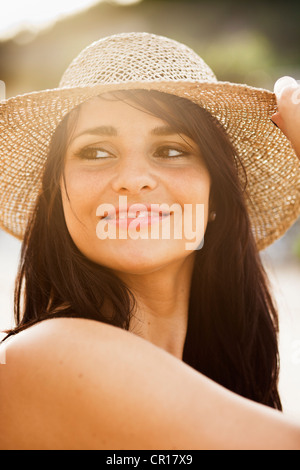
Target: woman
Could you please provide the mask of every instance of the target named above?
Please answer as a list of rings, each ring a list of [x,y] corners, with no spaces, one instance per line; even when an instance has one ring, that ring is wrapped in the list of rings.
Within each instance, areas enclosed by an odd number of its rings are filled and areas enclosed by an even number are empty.
[[[269,121],[275,110],[274,95],[244,86],[217,82],[212,72],[193,51],[173,41],[141,32],[102,39],[82,52],[65,73],[59,89],[10,100],[2,107],[4,146],[13,141],[18,155],[5,162],[3,186],[17,169],[23,173],[4,191],[2,225],[14,235],[24,238],[19,275],[16,286],[16,326],[5,343],[6,367],[2,368],[0,417],[4,427],[0,438],[1,448],[191,449],[196,448],[300,448],[300,429],[271,408],[282,410],[277,388],[278,376],[277,315],[257,252],[282,235],[299,214],[299,162],[282,133]],[[12,113],[18,106],[31,122],[26,129]],[[193,234],[197,237],[191,250],[187,246]],[[158,229],[169,228],[166,238]]]

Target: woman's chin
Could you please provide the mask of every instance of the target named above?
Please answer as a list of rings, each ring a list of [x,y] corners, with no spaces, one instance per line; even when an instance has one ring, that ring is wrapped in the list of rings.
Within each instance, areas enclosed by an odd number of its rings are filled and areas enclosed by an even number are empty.
[[[144,274],[153,272],[167,265],[189,256],[192,252],[186,250],[183,240],[112,240],[100,241],[93,251],[89,250],[89,253],[84,253],[88,258],[100,265],[108,267],[115,271],[134,274]]]

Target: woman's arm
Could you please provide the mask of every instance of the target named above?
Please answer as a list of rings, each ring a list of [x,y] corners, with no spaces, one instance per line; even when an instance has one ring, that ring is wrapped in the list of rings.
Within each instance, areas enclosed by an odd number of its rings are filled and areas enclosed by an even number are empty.
[[[78,319],[56,319],[43,322],[20,333],[7,344],[6,365],[0,366],[0,449],[182,449],[300,449],[300,426],[291,422],[280,413],[237,396],[203,376],[170,354],[133,334],[101,323]]]
[[[272,116],[272,120],[284,133],[291,142],[300,160],[300,86],[295,80],[290,77],[283,77],[276,82],[274,89],[277,98],[278,108],[278,113]]]

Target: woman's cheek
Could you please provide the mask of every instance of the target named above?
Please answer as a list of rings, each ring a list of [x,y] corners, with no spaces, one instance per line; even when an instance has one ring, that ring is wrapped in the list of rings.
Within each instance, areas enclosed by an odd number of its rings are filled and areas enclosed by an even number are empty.
[[[84,217],[92,215],[96,218],[96,210],[102,195],[101,179],[98,173],[95,172],[73,169],[65,173],[65,179],[68,198],[64,197],[64,204],[68,203],[71,207],[72,211],[76,213],[78,217]]]

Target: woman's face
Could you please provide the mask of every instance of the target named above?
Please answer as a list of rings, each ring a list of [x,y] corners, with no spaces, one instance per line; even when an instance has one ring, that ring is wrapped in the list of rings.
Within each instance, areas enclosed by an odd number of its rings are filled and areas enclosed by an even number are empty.
[[[190,256],[201,242],[207,225],[210,184],[210,177],[196,144],[189,138],[176,132],[164,121],[123,101],[113,100],[107,95],[105,99],[100,97],[89,100],[81,106],[78,119],[67,150],[64,170],[65,182],[61,182],[63,205],[66,222],[70,234],[78,249],[91,260],[117,271],[131,273],[147,273]]]

